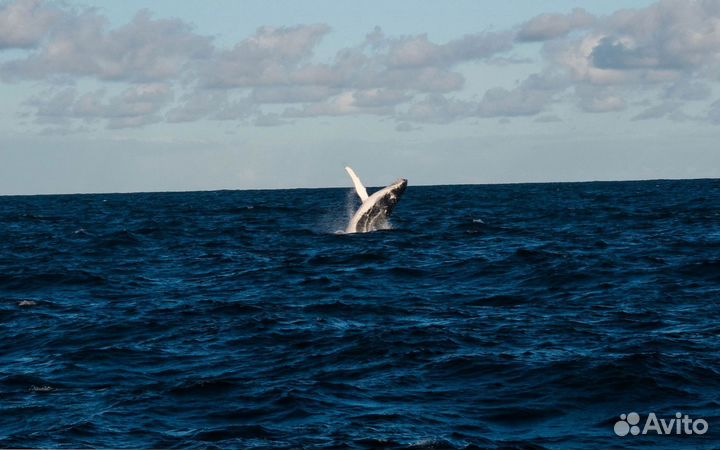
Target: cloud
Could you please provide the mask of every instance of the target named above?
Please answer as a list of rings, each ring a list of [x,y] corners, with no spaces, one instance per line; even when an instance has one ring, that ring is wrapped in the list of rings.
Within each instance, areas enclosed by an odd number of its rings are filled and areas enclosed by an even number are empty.
[[[623,97],[611,89],[607,88],[598,88],[594,86],[577,86],[574,91],[578,98],[578,105],[582,111],[592,113],[602,113],[622,111],[626,109],[627,105]]]
[[[39,123],[59,123],[66,122],[71,119],[80,119],[86,122],[92,122],[98,120],[105,120],[107,128],[120,128],[137,127],[161,121],[160,111],[172,100],[173,96],[171,89],[167,85],[159,84],[133,85],[116,95],[108,97],[103,89],[78,95],[76,88],[66,88],[53,93],[31,98],[25,104],[35,110],[34,114]]]
[[[431,94],[421,100],[411,104],[407,112],[400,116],[401,120],[418,122],[444,124],[459,119],[463,119],[472,116],[478,106],[473,102],[448,98],[440,94]]]
[[[541,112],[552,102],[554,97],[566,88],[563,80],[546,74],[533,74],[513,89],[507,89],[499,87],[490,89],[485,93],[478,107],[479,115],[484,117],[511,116],[532,116]]]
[[[504,116],[510,116],[533,115],[539,113],[548,100],[546,96],[535,92],[521,89],[515,89],[509,90],[501,87],[497,87],[488,90],[484,95],[482,100],[479,105],[479,112],[481,116],[489,117]]]
[[[669,116],[679,117],[678,115],[681,104],[677,102],[665,102],[648,108],[631,118],[635,121],[642,120],[658,119]]]
[[[583,9],[574,9],[570,14],[543,14],[535,17],[522,25],[517,35],[517,40],[522,42],[543,41],[565,36],[573,30],[590,27],[595,21],[596,18]]]
[[[720,125],[720,99],[711,104],[707,117],[710,122],[716,125]]]
[[[427,95],[424,99],[415,102],[410,105],[406,113],[397,116],[400,120],[443,124],[472,117],[488,118],[495,117],[502,117],[533,116],[541,112],[554,101],[555,97],[564,91],[566,87],[562,80],[537,74],[533,74],[514,88],[510,89],[499,87],[488,89],[479,101],[452,98],[439,94]]]
[[[621,10],[595,22],[587,33],[546,48],[547,53],[551,59],[573,72],[576,77],[599,83],[615,83],[666,81],[703,68],[716,67],[720,53],[720,28],[716,25],[720,19],[720,5],[715,1],[693,0],[663,0],[645,8],[634,10]]]
[[[46,30],[52,26],[62,15],[60,11],[50,6],[45,5],[41,0],[23,0],[12,3],[0,5],[0,49],[19,48],[29,48],[37,46],[45,36]]]
[[[25,49],[0,63],[0,76],[4,81],[43,80],[50,83],[60,77],[91,79],[101,83],[116,82],[130,84],[124,94],[114,98],[106,98],[106,89],[80,94],[72,90],[52,97],[61,107],[46,99],[34,99],[28,103],[38,118],[58,120],[62,119],[105,120],[108,127],[140,126],[160,120],[173,123],[201,120],[232,120],[255,116],[257,125],[273,122],[276,117],[263,110],[274,104],[290,104],[281,115],[285,117],[307,117],[367,114],[394,116],[399,105],[415,103],[411,112],[421,118],[422,95],[458,92],[464,87],[465,79],[455,66],[468,62],[487,61],[513,49],[514,31],[475,32],[443,43],[432,42],[426,34],[407,36],[388,36],[377,27],[359,45],[339,49],[334,58],[325,62],[315,62],[314,53],[320,41],[332,31],[327,24],[317,24],[258,28],[255,33],[227,49],[218,48],[210,37],[198,35],[189,24],[177,19],[156,19],[147,11],[141,11],[127,24],[112,28],[106,17],[93,9],[73,8],[40,0],[18,0],[0,9],[0,24],[5,24],[0,35],[2,48],[20,48]],[[161,85],[181,93],[177,100],[166,98],[156,103],[135,101],[127,97],[138,89],[145,89],[151,85]],[[437,118],[424,120],[447,120],[442,112]],[[463,103],[451,100],[456,107]],[[450,116],[466,115],[452,112]]]
[[[42,35],[26,38],[33,46],[24,57],[9,60],[0,65],[0,74],[5,80],[46,79],[56,75],[70,75],[108,80],[138,82],[165,81],[183,76],[192,61],[209,57],[213,50],[211,39],[194,33],[191,26],[177,19],[153,19],[148,11],[141,11],[127,24],[115,29],[110,29],[106,18],[91,10],[56,10],[47,3],[35,1],[32,14],[8,19],[19,29],[42,22]],[[10,9],[17,5],[12,5],[5,8]]]
[[[261,104],[286,103],[292,103],[315,102],[326,100],[339,93],[339,89],[334,87],[319,85],[311,85],[291,86],[283,85],[281,86],[262,86],[256,87],[252,90],[251,95],[252,100]]]
[[[422,129],[422,127],[418,127],[414,126],[407,122],[401,122],[396,125],[395,130],[399,132],[408,132],[417,131]]]
[[[621,10],[604,17],[588,17],[581,9],[567,15],[547,14],[539,16],[523,24],[518,34],[518,42],[543,41],[542,53],[546,66],[542,74],[554,74],[570,89],[570,96],[553,97],[551,101],[573,100],[581,111],[590,113],[613,112],[629,109],[627,98],[642,99],[648,107],[634,116],[635,120],[654,118],[667,118],[673,120],[686,120],[690,117],[680,111],[683,102],[707,100],[712,94],[712,85],[717,82],[716,74],[720,66],[720,2],[707,0],[661,0],[645,8]]]
[[[191,122],[203,119],[209,116],[220,108],[220,105],[227,103],[227,93],[223,91],[196,91],[182,96],[180,103],[168,110],[165,115],[166,120],[172,123]]]
[[[485,59],[497,54],[510,50],[513,46],[513,34],[507,30],[506,32],[485,32],[467,35],[461,38],[442,44],[436,44],[429,41],[426,34],[408,37],[396,38],[387,38],[382,35],[375,37],[374,46],[387,48],[383,58],[388,67],[406,67],[451,66],[461,62]],[[381,33],[379,29],[375,31]]]
[[[382,68],[376,71],[371,67],[367,67],[367,70],[356,72],[348,81],[347,85],[367,89],[378,88],[401,89],[410,89],[420,92],[430,92],[445,93],[460,90],[464,86],[465,80],[461,74],[439,67],[397,68]]]
[[[436,123],[449,123],[454,121],[472,117],[501,117],[532,116],[541,112],[554,101],[555,97],[567,88],[563,79],[546,74],[533,74],[511,89],[500,87],[491,88],[487,90],[479,101],[453,98],[438,94],[429,95],[419,101],[412,103],[405,114],[399,116],[399,120]]]
[[[46,91],[37,96],[32,97],[25,101],[25,105],[34,108],[34,115],[37,122],[43,124],[53,123],[55,124],[67,122],[72,115],[72,107],[76,99],[76,90],[73,88],[66,88],[56,92]]]
[[[250,98],[233,96],[229,92],[220,90],[197,90],[186,94],[165,113],[165,120],[170,123],[191,122],[204,119],[215,120],[234,120],[246,118],[257,112],[258,108]]]
[[[314,65],[309,62],[315,47],[330,30],[329,26],[321,24],[278,28],[262,27],[252,36],[240,42],[229,50],[216,52],[213,58],[208,63],[202,73],[201,84],[215,88],[250,87],[269,85],[315,84],[320,81],[327,81],[328,71],[320,65]]]
[[[259,114],[261,113],[257,105],[244,96],[239,98],[231,98],[219,105],[218,110],[209,117],[214,120],[234,120],[245,119],[255,114]]]
[[[357,102],[354,92],[344,92],[325,102],[305,104],[300,108],[294,107],[288,108],[283,112],[283,116],[296,118],[305,117],[332,116],[358,115],[363,114],[386,115],[391,115],[394,111],[393,107],[388,105],[370,106]]]
[[[326,25],[317,24],[284,28],[260,28],[254,36],[240,42],[231,50],[218,52],[206,66],[200,78],[201,85],[213,88],[233,88],[242,87],[255,89],[254,98],[277,103],[327,100],[332,96],[338,95],[340,90],[356,90],[359,103],[370,92],[394,92],[410,89],[422,92],[449,92],[461,89],[465,83],[462,75],[452,70],[454,66],[463,62],[482,60],[512,48],[512,33],[479,33],[441,44],[430,42],[426,35],[395,38],[386,36],[377,27],[360,46],[341,49],[330,63],[317,63],[312,60],[314,48],[331,29]],[[400,98],[405,98],[405,94],[398,94]]]
[[[409,101],[412,97],[407,91],[388,89],[374,88],[372,89],[360,90],[353,93],[354,102],[357,106],[364,107],[377,107],[392,106]]]
[[[720,29],[717,25],[720,18],[720,5],[717,1],[707,0],[662,0],[644,9],[619,11],[610,16],[603,27],[608,35],[597,51],[607,52],[597,61],[599,65],[625,69],[640,68],[671,69],[695,68],[709,64],[715,64],[720,53]]]
[[[659,55],[649,52],[645,49],[633,48],[629,44],[610,37],[603,37],[591,53],[592,62],[594,66],[603,69],[632,69],[651,68],[658,67],[660,62]]]
[[[711,87],[707,82],[698,82],[687,79],[682,79],[666,87],[664,95],[667,98],[688,101],[697,101],[709,99],[713,91]]]
[[[424,33],[393,37],[377,27],[355,44],[338,49],[332,57],[316,58],[317,48],[333,31],[324,23],[258,28],[254,33],[225,48],[181,20],[157,18],[147,11],[140,11],[128,23],[115,26],[97,10],[40,0],[17,0],[0,5],[0,79],[9,82],[33,80],[47,90],[24,103],[38,123],[64,124],[77,131],[97,122],[107,127],[137,127],[157,122],[184,123],[205,120],[233,120],[260,126],[283,124],[292,119],[332,116],[375,115],[393,119],[399,124],[449,123],[470,118],[549,117],[546,112],[559,103],[574,105],[580,112],[597,113],[629,110],[636,120],[654,118],[681,119],[685,102],[696,102],[710,112],[703,120],[714,122],[717,107],[704,104],[712,96],[720,64],[720,5],[716,0],[662,0],[643,8],[622,10],[605,16],[594,16],[580,8],[565,14],[542,14],[508,30],[480,31],[437,43]],[[488,85],[476,92],[467,91],[466,65],[526,64],[528,60],[520,49],[529,42],[540,42],[539,68],[525,79],[499,86]],[[98,85],[95,91],[56,87],[60,77],[73,86]]]

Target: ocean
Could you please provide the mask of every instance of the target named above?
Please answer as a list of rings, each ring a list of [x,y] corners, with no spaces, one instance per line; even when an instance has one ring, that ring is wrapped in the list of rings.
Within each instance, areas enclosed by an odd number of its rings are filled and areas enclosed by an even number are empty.
[[[498,185],[412,186],[412,179],[391,220],[393,229],[364,234],[340,234],[357,203],[351,188],[0,197],[0,447],[51,448],[473,449],[720,448],[720,180],[565,183]],[[704,433],[642,431],[651,415],[668,423],[677,413],[708,425]],[[641,417],[634,428],[631,412]]]

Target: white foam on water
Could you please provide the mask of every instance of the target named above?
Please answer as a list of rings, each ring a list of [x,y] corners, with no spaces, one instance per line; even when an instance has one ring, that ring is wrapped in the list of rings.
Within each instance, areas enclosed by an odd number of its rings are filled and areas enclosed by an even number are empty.
[[[38,386],[32,385],[29,390],[32,392],[49,392],[53,390],[55,390],[51,387],[46,385],[40,386]]]

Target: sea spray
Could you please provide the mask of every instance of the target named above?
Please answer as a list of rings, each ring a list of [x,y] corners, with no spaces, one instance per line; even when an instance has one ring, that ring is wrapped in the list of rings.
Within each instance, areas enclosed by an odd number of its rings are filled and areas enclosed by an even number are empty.
[[[359,199],[354,189],[347,189],[343,202],[335,204],[328,205],[328,209],[319,219],[317,228],[320,232],[327,233],[344,234],[348,223],[352,217],[355,211],[360,205]]]

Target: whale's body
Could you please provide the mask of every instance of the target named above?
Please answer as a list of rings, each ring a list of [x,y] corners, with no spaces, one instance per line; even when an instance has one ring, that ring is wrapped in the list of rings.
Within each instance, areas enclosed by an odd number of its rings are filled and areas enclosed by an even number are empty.
[[[407,184],[407,179],[400,179],[384,188],[368,196],[367,191],[358,177],[350,167],[345,167],[352,180],[356,191],[363,203],[354,214],[349,223],[346,229],[346,233],[361,233],[373,231],[388,227],[388,219],[406,188]]]

